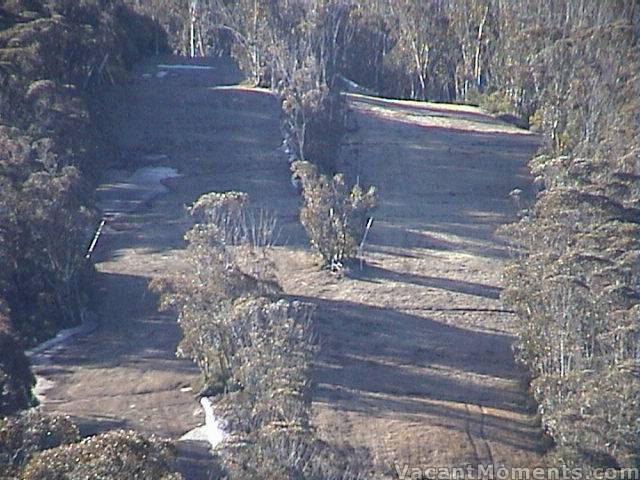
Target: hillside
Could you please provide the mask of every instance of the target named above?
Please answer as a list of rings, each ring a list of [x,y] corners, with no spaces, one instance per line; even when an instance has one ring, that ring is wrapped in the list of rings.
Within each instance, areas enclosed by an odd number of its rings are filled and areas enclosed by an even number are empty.
[[[248,192],[258,205],[275,210],[283,230],[275,258],[279,277],[288,295],[320,305],[317,323],[322,348],[315,370],[315,420],[323,435],[369,448],[388,470],[395,463],[433,462],[439,465],[463,465],[477,461],[511,465],[536,462],[540,436],[530,410],[522,372],[515,367],[510,349],[513,315],[503,311],[498,300],[501,268],[508,251],[494,238],[494,228],[510,219],[514,208],[507,196],[511,189],[528,185],[525,162],[537,145],[536,136],[497,121],[477,109],[437,104],[419,104],[356,96],[348,98],[358,129],[347,137],[341,164],[349,175],[380,186],[382,202],[372,230],[364,270],[354,269],[341,279],[316,267],[297,220],[298,196],[290,184],[286,160],[279,151],[276,99],[264,91],[221,86],[237,78],[224,62],[213,62],[211,71],[158,69],[160,63],[184,63],[180,58],[145,63],[133,74],[134,83],[114,89],[103,99],[125,172],[117,173],[98,192],[136,202],[126,177],[142,167],[174,167],[181,176],[168,180],[169,191],[109,221],[94,253],[101,287],[100,330],[52,355],[42,373],[54,385],[44,394],[46,411],[73,415],[87,433],[118,425],[177,438],[203,420],[192,389],[198,381],[188,362],[171,359],[179,337],[171,316],[157,313],[152,295],[145,292],[145,283],[153,277],[171,274],[182,267],[181,237],[188,224],[183,208],[206,191],[242,190]]]
[[[584,0],[509,2],[486,0],[233,0],[6,0],[0,4],[0,480],[95,479],[181,480],[194,478],[332,480],[433,477],[432,467],[463,468],[465,476],[483,477],[480,467],[548,467],[575,478],[638,476],[640,403],[639,346],[640,185],[639,2]]]

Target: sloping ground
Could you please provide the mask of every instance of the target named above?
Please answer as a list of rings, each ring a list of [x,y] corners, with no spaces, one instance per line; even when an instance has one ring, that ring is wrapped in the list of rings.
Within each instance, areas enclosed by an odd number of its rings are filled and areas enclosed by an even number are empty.
[[[321,306],[318,322],[322,346],[317,372],[316,419],[325,436],[370,448],[383,468],[395,474],[396,469],[459,466],[490,464],[519,467],[536,464],[540,433],[530,412],[522,373],[515,367],[510,348],[512,316],[499,304],[500,272],[507,252],[493,235],[495,228],[509,220],[514,209],[508,194],[514,187],[527,187],[525,164],[536,149],[536,136],[499,122],[475,108],[384,100],[359,96],[349,96],[357,131],[348,136],[340,167],[360,183],[378,185],[382,203],[375,217],[364,268],[355,267],[341,280],[316,271],[307,255],[290,253],[280,262],[301,267],[288,269],[281,279],[289,293],[307,297]]]
[[[370,238],[366,266],[342,278],[317,270],[297,220],[298,197],[289,184],[288,164],[276,150],[280,143],[277,101],[265,91],[223,86],[238,81],[237,72],[223,61],[212,61],[197,70],[157,66],[185,61],[166,59],[140,66],[132,83],[104,93],[105,125],[121,160],[121,170],[107,174],[98,195],[111,214],[94,256],[103,293],[96,307],[100,322],[97,330],[60,351],[53,351],[37,372],[52,382],[43,402],[45,410],[74,415],[86,434],[117,426],[177,438],[203,421],[202,412],[194,397],[198,375],[194,366],[173,356],[180,335],[173,316],[157,312],[155,296],[147,291],[148,280],[181,269],[182,234],[189,225],[183,208],[207,190],[246,190],[256,204],[277,212],[283,230],[276,258],[280,279],[288,294],[319,304],[318,328],[323,348],[316,369],[316,423],[326,437],[368,447],[387,470],[397,463],[418,467],[490,463],[522,466],[537,460],[538,435],[521,380],[510,353],[510,314],[501,311],[499,275],[506,252],[493,236],[493,229],[507,219],[512,208],[507,196],[512,188],[527,184],[523,166],[535,148],[535,138],[471,108],[389,101],[357,96],[350,97],[358,130],[348,136],[341,167],[352,178],[379,186],[382,201]],[[201,446],[183,445],[180,468],[192,479],[207,478],[207,457]],[[158,170],[140,170],[146,167],[172,167],[182,176],[165,181],[170,191],[161,195],[146,180]]]
[[[288,189],[288,167],[276,151],[280,143],[277,101],[268,93],[236,87],[223,87],[238,81],[238,73],[224,61],[209,61],[210,69],[170,69],[156,65],[184,63],[184,59],[169,58],[142,65],[133,75],[132,83],[111,90],[102,97],[106,124],[121,162],[120,169],[108,172],[98,192],[98,199],[109,218],[95,249],[94,258],[99,275],[100,298],[95,307],[99,317],[99,328],[88,336],[75,339],[66,349],[50,351],[36,371],[49,382],[43,405],[44,410],[71,415],[81,426],[84,435],[110,428],[132,428],[147,434],[157,434],[175,439],[203,422],[204,415],[196,398],[199,375],[196,367],[188,361],[176,359],[174,352],[180,335],[174,316],[157,312],[157,297],[146,289],[148,280],[156,276],[169,275],[182,267],[180,250],[183,246],[182,236],[189,225],[183,206],[193,202],[202,193],[213,190],[241,189],[250,193],[257,203],[286,212],[291,222],[295,221],[296,195]],[[181,444],[180,449],[180,467],[188,479],[209,478],[205,445]],[[163,167],[174,168],[181,176],[167,180],[168,193],[158,189],[158,177],[172,173]]]

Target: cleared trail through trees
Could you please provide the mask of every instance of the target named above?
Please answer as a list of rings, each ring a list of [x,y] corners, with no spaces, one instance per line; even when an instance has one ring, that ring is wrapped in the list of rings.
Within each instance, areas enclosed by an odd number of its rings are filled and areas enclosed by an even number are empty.
[[[288,292],[309,298],[321,306],[318,323],[322,346],[316,373],[315,418],[326,437],[370,448],[383,469],[394,475],[416,468],[486,465],[528,467],[538,460],[540,433],[530,409],[522,372],[517,369],[510,349],[512,313],[503,310],[499,300],[501,268],[508,253],[494,235],[495,228],[511,219],[514,211],[508,192],[517,187],[528,189],[526,162],[536,150],[536,136],[500,122],[476,108],[394,101],[354,95],[348,97],[357,129],[347,137],[339,168],[354,180],[378,186],[382,202],[369,237],[365,268],[356,267],[339,281],[316,271],[306,255],[288,253],[280,263],[303,266],[280,277]]]
[[[113,88],[103,96],[104,127],[122,164],[106,174],[97,196],[109,218],[93,254],[98,272],[99,297],[94,306],[99,318],[98,329],[87,336],[76,338],[64,348],[46,352],[47,363],[37,370],[47,383],[43,406],[46,411],[71,415],[86,435],[113,428],[131,428],[146,434],[158,434],[175,440],[205,421],[197,396],[199,377],[198,368],[189,361],[177,359],[175,353],[180,334],[174,315],[157,311],[157,296],[147,290],[147,283],[153,278],[172,274],[185,267],[182,259],[183,235],[190,225],[183,206],[193,202],[203,193],[213,190],[241,189],[247,191],[258,204],[288,213],[291,224],[295,221],[296,195],[286,196],[289,179],[288,167],[276,150],[281,141],[278,123],[278,103],[269,93],[233,86],[242,78],[227,61],[208,61],[205,68],[185,68],[186,59],[163,58],[137,67],[129,84]],[[206,443],[179,442],[179,468],[188,480],[210,479],[209,458]],[[171,177],[175,171],[180,175],[163,181],[166,189],[158,188],[156,176]],[[179,69],[166,68],[175,64],[182,65]]]
[[[74,416],[86,435],[115,426],[177,438],[205,420],[195,396],[198,374],[192,363],[174,358],[179,332],[174,316],[156,311],[156,296],[147,291],[148,280],[184,269],[182,236],[189,224],[183,207],[210,190],[246,190],[255,205],[277,212],[285,245],[276,249],[275,258],[279,278],[287,294],[319,304],[318,327],[322,348],[315,370],[315,422],[327,438],[367,447],[390,473],[394,464],[416,467],[494,463],[521,466],[537,461],[538,431],[526,406],[528,401],[510,351],[510,313],[501,311],[499,275],[506,252],[493,236],[493,230],[510,216],[509,190],[526,185],[525,162],[535,149],[536,137],[494,120],[477,109],[381,100],[357,95],[349,98],[358,129],[347,137],[340,168],[352,178],[378,186],[382,200],[368,242],[366,267],[340,278],[317,269],[297,219],[299,198],[290,185],[287,161],[277,149],[281,141],[276,98],[263,91],[232,86],[240,77],[224,60],[200,63],[208,68],[166,68],[186,60],[166,58],[138,67],[130,84],[114,88],[104,95],[104,124],[122,161],[121,172],[104,179],[109,195],[118,190],[125,202],[136,196],[122,179],[145,167],[173,167],[181,175],[164,182],[170,191],[139,204],[107,223],[94,253],[101,287],[98,330],[49,355],[46,368],[40,372],[50,383],[43,409]],[[182,445],[180,453],[181,468],[188,479],[207,478],[206,446]]]

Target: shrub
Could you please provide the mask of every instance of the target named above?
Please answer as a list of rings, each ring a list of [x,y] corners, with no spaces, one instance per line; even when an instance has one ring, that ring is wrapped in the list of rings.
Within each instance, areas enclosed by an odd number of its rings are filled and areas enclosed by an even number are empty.
[[[282,292],[276,282],[245,272],[238,265],[238,248],[248,247],[255,251],[265,250],[250,241],[247,235],[233,233],[243,231],[242,222],[248,201],[246,194],[238,192],[204,194],[189,210],[198,222],[185,236],[188,242],[187,257],[192,268],[190,273],[154,284],[162,293],[162,306],[176,308],[183,337],[179,345],[178,354],[194,359],[203,372],[205,383],[203,394],[219,396],[215,399],[216,411],[222,414],[234,440],[230,440],[222,454],[227,479],[249,478],[354,479],[367,470],[349,466],[348,451],[333,448],[317,440],[310,425],[311,383],[310,367],[315,348],[311,319],[312,305],[275,298]]]
[[[151,286],[162,293],[161,303],[164,308],[178,308],[178,322],[184,334],[178,348],[178,355],[194,360],[201,368],[206,388],[223,389],[232,388],[237,383],[231,370],[231,362],[237,345],[248,326],[237,310],[244,299],[278,294],[281,290],[275,281],[267,251],[272,240],[270,236],[275,229],[275,220],[254,224],[247,210],[248,196],[241,192],[211,192],[200,197],[189,210],[197,223],[184,235],[188,244],[187,257],[193,268],[192,272],[177,276],[167,281],[157,280]]]
[[[477,103],[479,106],[493,114],[504,113],[517,113],[510,97],[505,91],[500,90],[496,90],[490,93],[482,93],[476,92],[470,95],[470,102]]]
[[[246,246],[256,249],[260,249],[272,246],[278,236],[277,220],[272,214],[265,210],[253,211],[249,209],[249,196],[243,192],[227,191],[229,192],[211,192],[203,195],[187,210],[197,223],[214,225],[219,229],[222,241],[229,246]]]
[[[227,419],[233,430],[242,432],[253,431],[269,426],[294,430],[309,430],[310,392],[309,367],[315,349],[311,325],[312,305],[282,300],[275,301],[262,297],[250,297],[237,302],[231,316],[236,331],[234,356],[229,360],[236,382],[242,390],[241,402],[230,396],[226,404]],[[225,405],[224,399],[220,406]]]
[[[13,472],[17,471],[36,452],[77,441],[79,437],[79,432],[77,428],[67,417],[57,416],[48,416],[37,410],[26,411],[15,417],[8,417],[0,422],[0,465],[6,465]]]
[[[302,180],[304,204],[301,209],[300,218],[313,248],[321,255],[325,265],[333,269],[339,268],[344,260],[355,255],[358,247],[358,242],[362,239],[369,216],[377,205],[377,196],[375,186],[365,191],[358,184],[348,189],[343,175],[339,174],[332,177],[320,174],[315,166],[308,162],[293,162],[292,167],[294,174]]]
[[[232,223],[238,221],[241,217],[243,211],[249,202],[249,198],[247,194],[243,192],[233,191],[225,192],[211,192],[201,195],[198,199],[188,210],[192,217],[199,223],[211,223],[219,226],[228,222]]]
[[[88,479],[113,480],[131,479],[148,480],[181,480],[181,475],[172,472],[169,466],[169,461],[172,455],[171,447],[168,443],[152,437],[148,440],[136,432],[117,430],[94,436],[73,444],[59,446],[34,455],[24,468],[22,475],[23,480],[84,480]]]
[[[31,389],[36,382],[30,370],[28,361],[20,345],[13,336],[0,330],[0,415],[6,415],[14,413],[18,410],[26,408],[33,404],[33,397],[31,393]]]
[[[313,162],[323,173],[333,173],[336,167],[335,159],[344,127],[343,123],[345,106],[342,98],[325,87],[321,88],[314,88],[307,85],[299,85],[295,84],[281,90],[280,95],[282,96],[283,128],[285,138],[296,159]]]
[[[172,450],[170,444],[153,437],[147,439],[139,434],[129,431],[113,431],[85,439],[79,442],[79,429],[67,417],[47,415],[33,409],[26,411],[15,417],[7,417],[0,421],[0,463],[6,471],[0,472],[0,478],[21,478],[27,480],[86,480],[91,479],[110,480],[130,479],[169,480],[180,480],[180,476],[171,472],[169,466]]]
[[[367,451],[356,450],[347,445],[335,446],[317,439],[310,432],[294,432],[283,429],[266,429],[266,430],[251,434],[240,443],[230,444],[223,450],[223,464],[231,480],[238,480],[247,478],[264,479],[329,480],[354,480],[370,478],[372,463]]]

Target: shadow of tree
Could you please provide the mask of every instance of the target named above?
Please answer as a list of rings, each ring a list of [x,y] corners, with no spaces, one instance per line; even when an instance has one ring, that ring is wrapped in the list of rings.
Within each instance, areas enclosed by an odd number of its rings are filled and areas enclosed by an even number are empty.
[[[302,297],[296,299],[315,303],[319,308],[316,319],[320,345],[320,355],[314,367],[314,401],[329,404],[335,409],[362,413],[383,418],[391,414],[396,418],[414,419],[418,416],[429,415],[439,418],[438,425],[462,431],[464,422],[481,421],[465,412],[464,405],[470,404],[514,414],[528,420],[519,420],[487,414],[484,421],[491,440],[530,450],[539,450],[539,433],[531,418],[527,393],[521,386],[527,375],[513,363],[511,351],[512,337],[502,334],[482,332],[445,324],[426,317],[358,303]],[[484,382],[487,377],[494,379],[490,383]]]
[[[359,280],[373,282],[383,280],[417,285],[430,288],[441,289],[453,292],[459,293],[492,299],[499,299],[501,288],[473,282],[407,273],[395,272],[381,267],[370,265],[366,265],[362,270],[354,269],[348,273],[349,277]]]

